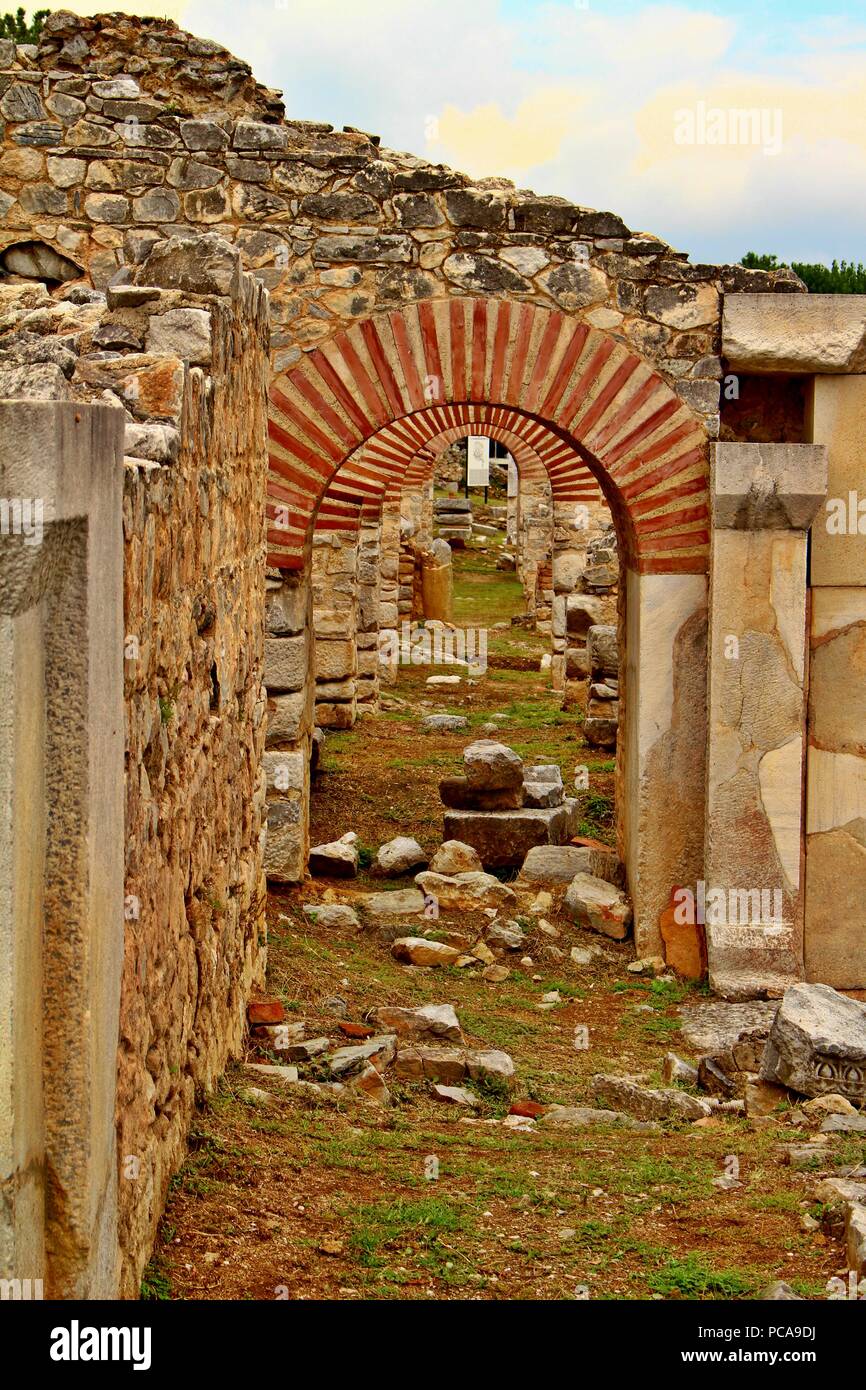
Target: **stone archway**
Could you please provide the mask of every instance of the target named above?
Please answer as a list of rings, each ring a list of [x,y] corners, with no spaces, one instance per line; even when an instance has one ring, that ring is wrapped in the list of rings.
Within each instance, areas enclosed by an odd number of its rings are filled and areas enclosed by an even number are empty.
[[[375,440],[344,475],[363,498],[404,473],[410,459],[435,433],[466,420],[465,410],[475,405],[474,421],[513,426],[515,414],[525,420],[528,439],[534,435],[557,496],[576,496],[587,475],[575,456],[582,456],[602,488],[622,529],[627,561],[640,573],[705,573],[708,543],[707,436],[701,424],[655,370],[614,337],[566,315],[530,304],[456,297],[449,301],[423,302],[364,321],[307,354],[302,364],[276,377],[271,387],[269,513],[268,545],[269,563],[282,569],[301,569],[311,521],[328,484],[364,442]]]
[[[444,431],[463,426],[506,428],[531,445],[549,475],[553,498],[575,502],[600,487],[617,525],[624,573],[621,598],[624,715],[617,767],[618,839],[634,906],[637,950],[660,950],[659,918],[676,886],[697,880],[702,870],[706,727],[705,690],[706,573],[708,561],[708,439],[703,425],[655,370],[617,338],[568,315],[531,304],[469,298],[417,303],[364,321],[314,349],[292,371],[277,376],[271,387],[268,563],[284,572],[303,572],[321,506],[364,508],[401,486],[420,451]]]

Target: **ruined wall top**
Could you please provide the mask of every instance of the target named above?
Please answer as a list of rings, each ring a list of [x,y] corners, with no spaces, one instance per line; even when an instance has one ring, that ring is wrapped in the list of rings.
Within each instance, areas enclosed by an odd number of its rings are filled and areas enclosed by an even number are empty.
[[[471,296],[534,305],[612,336],[662,377],[713,438],[718,436],[722,297],[732,291],[801,293],[804,287],[793,273],[696,264],[656,236],[631,230],[618,215],[516,187],[504,178],[476,179],[411,154],[382,149],[376,135],[287,116],[279,94],[256,83],[249,67],[212,42],[195,38],[169,22],[114,14],[85,17],[59,12],[49,16],[36,46],[0,40],[0,283],[43,282],[57,299],[70,284],[113,290],[137,279],[156,242],[216,234],[239,252],[242,265],[270,292],[271,372],[289,372],[305,355],[358,323],[409,304]]]
[[[145,95],[161,103],[175,103],[187,114],[210,112],[257,115],[262,120],[279,121],[285,113],[280,94],[256,82],[249,66],[213,41],[200,39],[180,29],[170,20],[125,15],[121,13],[81,16],[60,10],[47,16],[37,45],[19,46],[17,57],[22,66],[63,75],[97,73],[102,76],[127,75],[134,77]],[[0,66],[6,67],[13,56],[0,45]],[[11,40],[4,45],[12,50]]]

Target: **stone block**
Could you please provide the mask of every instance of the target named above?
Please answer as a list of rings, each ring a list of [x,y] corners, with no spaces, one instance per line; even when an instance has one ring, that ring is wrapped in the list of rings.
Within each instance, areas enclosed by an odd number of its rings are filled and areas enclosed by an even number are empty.
[[[308,593],[306,584],[294,579],[287,579],[280,581],[268,580],[266,590],[266,628],[271,635],[283,637],[303,632],[306,626]]]
[[[619,940],[627,936],[632,917],[631,905],[623,892],[607,882],[587,873],[581,872],[574,877],[565,896],[564,907],[577,924]]]
[[[175,355],[185,361],[204,366],[210,364],[212,351],[211,328],[211,314],[205,310],[189,308],[179,308],[150,318],[146,346],[149,352]]]
[[[293,743],[298,740],[305,728],[307,721],[308,698],[305,691],[295,693],[275,696],[268,700],[268,721],[266,739],[266,746],[271,747],[285,743]]]
[[[556,884],[569,885],[578,872],[593,873],[594,852],[589,846],[555,845],[543,844],[531,848],[526,855],[519,874],[520,881],[533,884]]]
[[[805,295],[727,294],[724,301],[722,325],[722,352],[732,370],[753,373],[768,372],[824,375],[834,373],[866,373],[866,304],[862,295],[809,294]]]
[[[343,702],[324,702],[316,705],[316,721],[319,726],[326,729],[349,729],[353,726],[357,717],[357,700]]]
[[[265,658],[264,677],[267,690],[271,693],[295,692],[302,690],[306,678],[308,661],[308,644],[306,635],[302,634],[297,636],[277,637],[266,637],[265,642]]]
[[[348,638],[323,640],[317,633],[315,645],[315,672],[317,681],[329,681],[340,680],[356,675],[356,649],[354,641]]]
[[[266,776],[267,791],[275,794],[286,793],[299,793],[303,791],[305,784],[306,757],[302,751],[271,751],[264,752],[262,761]]]
[[[459,840],[474,847],[486,869],[517,866],[523,863],[529,850],[538,845],[561,844],[569,833],[569,819],[572,802],[566,802],[561,806],[545,809],[519,809],[489,812],[466,810],[449,810],[444,817],[443,838]]]
[[[462,777],[443,778],[439,784],[439,793],[443,804],[450,809],[486,812],[513,810],[519,809],[523,803],[523,783],[513,787],[489,791],[471,786],[467,779]]]
[[[267,836],[265,844],[264,867],[267,878],[278,882],[297,883],[304,879],[304,845],[305,835],[300,801],[285,801],[278,800],[268,803]]]
[[[716,528],[753,531],[773,529],[806,531],[810,527],[827,493],[827,451],[823,445],[742,443],[719,443],[712,447],[712,477],[713,523]]]
[[[762,1079],[780,1084],[809,1097],[833,1092],[861,1104],[866,1100],[866,1005],[843,995],[826,985],[796,983],[786,991],[773,1022],[764,1054],[761,1072]]]
[[[813,381],[810,420],[812,442],[826,447],[828,465],[827,496],[815,519],[811,534],[810,579],[813,586],[854,586],[866,588],[866,483],[863,464],[863,440],[866,435],[866,375],[846,377],[817,376]]]
[[[584,594],[569,594],[566,598],[566,629],[569,636],[585,638],[590,627],[602,624],[605,616],[605,602],[597,596]]]

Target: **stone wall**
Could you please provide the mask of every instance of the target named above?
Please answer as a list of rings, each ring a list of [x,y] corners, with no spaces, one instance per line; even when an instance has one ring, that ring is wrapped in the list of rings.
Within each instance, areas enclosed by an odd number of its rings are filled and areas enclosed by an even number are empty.
[[[224,242],[173,243],[172,255],[141,267],[137,283],[103,293],[75,286],[53,299],[41,285],[0,286],[0,392],[72,407],[98,401],[113,409],[123,440],[123,662],[126,738],[125,814],[113,817],[124,848],[125,876],[116,919],[124,924],[116,1085],[118,1183],[116,1209],[123,1293],[135,1295],[171,1175],[181,1160],[193,1105],[242,1045],[248,993],[263,977],[265,959],[263,846],[265,709],[263,667],[268,299],[258,281],[241,273],[237,253]],[[111,662],[111,653],[91,651],[92,664]],[[69,1074],[53,1078],[62,1090]]]
[[[617,333],[673,385],[680,399],[718,431],[720,294],[734,289],[802,290],[793,274],[691,264],[657,237],[631,233],[619,217],[517,189],[500,177],[474,182],[461,173],[379,147],[378,136],[285,117],[279,95],[255,84],[245,63],[163,21],[107,16],[84,18],[57,11],[47,21],[36,51],[4,45],[0,105],[6,124],[6,149],[0,161],[0,263],[11,269],[5,249],[32,236],[52,249],[58,278],[85,273],[102,288],[123,268],[139,263],[154,240],[188,228],[213,229],[236,244],[245,264],[272,292],[272,370],[280,373],[299,361],[304,349],[332,337],[341,328],[402,303],[468,291],[583,315],[589,325]]]
[[[195,1098],[210,1087],[242,1044],[249,991],[263,980],[266,952],[263,857],[265,699],[263,687],[264,533],[262,508],[266,473],[267,302],[257,282],[244,275],[232,297],[208,298],[206,307],[164,313],[176,325],[182,312],[209,317],[210,351],[202,366],[181,368],[175,412],[157,425],[132,426],[128,448],[162,435],[176,438],[176,453],[163,461],[127,458],[124,506],[126,643],[127,729],[127,893],[138,900],[138,916],[127,911],[118,1075],[119,1223],[124,1260],[123,1292],[134,1294],[161,1212],[169,1178],[181,1160]],[[138,1177],[125,1179],[131,1159],[138,1159]],[[149,317],[151,338],[161,320]]]

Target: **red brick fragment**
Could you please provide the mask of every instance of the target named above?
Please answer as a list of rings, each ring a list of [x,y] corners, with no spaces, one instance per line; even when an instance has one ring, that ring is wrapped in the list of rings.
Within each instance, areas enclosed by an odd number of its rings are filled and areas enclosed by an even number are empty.
[[[549,1106],[529,1099],[517,1100],[510,1106],[509,1113],[513,1115],[531,1118],[536,1118],[546,1113],[550,1108]]]
[[[338,1025],[339,1030],[345,1035],[352,1038],[366,1039],[375,1035],[375,1031],[372,1027],[362,1024],[340,1021]]]
[[[285,1012],[283,1004],[277,999],[252,1001],[248,1006],[247,1014],[250,1025],[263,1024],[278,1024],[285,1021]]]

